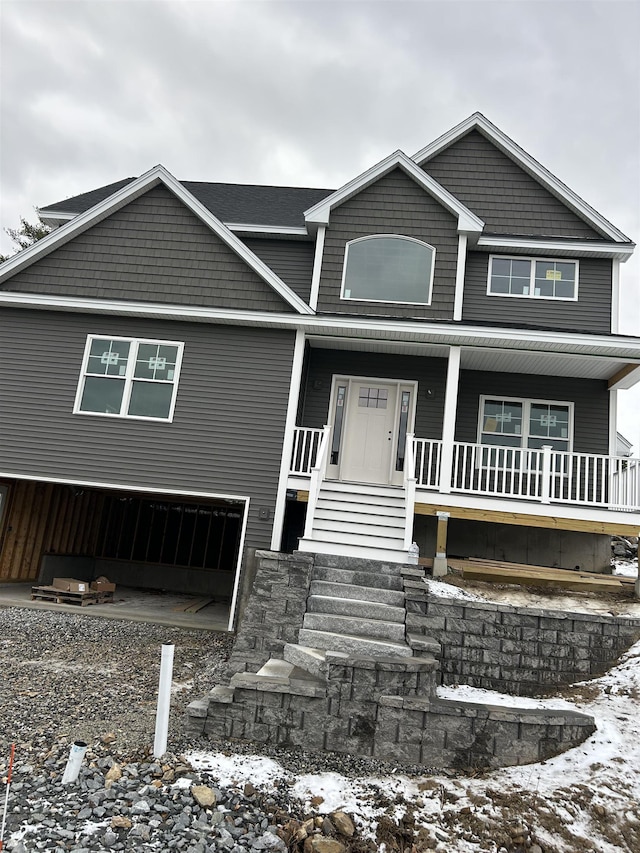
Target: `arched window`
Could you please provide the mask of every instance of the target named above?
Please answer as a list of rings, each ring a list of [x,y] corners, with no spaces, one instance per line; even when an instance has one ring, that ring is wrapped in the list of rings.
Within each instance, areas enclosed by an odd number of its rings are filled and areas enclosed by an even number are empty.
[[[346,244],[345,258],[341,298],[351,300],[376,301],[389,303],[430,304],[435,258],[435,248],[414,238],[395,235],[377,235],[356,239]]]

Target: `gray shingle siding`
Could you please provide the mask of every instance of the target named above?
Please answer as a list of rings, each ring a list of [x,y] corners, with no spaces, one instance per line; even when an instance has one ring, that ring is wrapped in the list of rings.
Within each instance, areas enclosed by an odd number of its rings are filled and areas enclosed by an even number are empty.
[[[481,395],[490,395],[498,399],[509,397],[574,402],[574,451],[607,455],[609,450],[608,429],[609,397],[606,381],[523,374],[462,370],[460,377],[455,441],[477,442],[479,399]]]
[[[409,317],[428,319],[452,319],[453,311],[458,240],[456,219],[400,169],[395,169],[333,210],[325,239],[318,311],[357,315]],[[431,306],[406,306],[382,303],[341,300],[340,295],[346,242],[372,234],[398,234],[419,239],[435,247],[436,258]]]
[[[247,547],[269,547],[278,479],[295,333],[260,329],[9,309],[0,310],[0,356],[3,367],[3,386],[0,398],[0,472],[28,476],[110,483],[147,487],[161,492],[168,489],[251,496]],[[86,338],[90,334],[182,340],[185,344],[174,422],[168,423],[72,414]],[[258,519],[259,507],[269,508],[272,517],[266,521]]]
[[[294,310],[257,273],[164,187],[158,186],[15,275],[1,286],[6,290],[56,295],[179,304],[221,308],[277,312]]]
[[[307,303],[309,302],[315,250],[315,243],[309,240],[294,240],[263,238],[243,238],[243,242],[286,284],[302,299]]]
[[[485,222],[485,233],[534,236],[609,239],[586,223],[480,133],[474,129],[422,165],[422,168]]]
[[[441,438],[447,361],[442,358],[416,357],[397,355],[311,348],[309,352],[306,385],[303,392],[302,425],[319,429],[327,422],[332,379],[333,375],[346,375],[412,381],[418,381],[418,391],[415,434],[425,438]]]
[[[334,375],[368,376],[381,379],[385,378],[418,382],[415,434],[421,438],[441,439],[447,363],[446,359],[311,348],[309,352],[307,376],[300,425],[319,429],[327,422],[332,379]],[[574,436],[574,450],[578,452],[608,454],[608,422],[609,400],[606,382],[562,377],[461,370],[455,440],[476,443],[480,395],[485,395],[574,402],[575,431]]]
[[[562,301],[493,296],[487,296],[487,290],[489,255],[481,252],[468,252],[466,264],[463,309],[463,322],[470,323],[478,322],[496,325],[528,325],[551,329],[574,330],[606,334],[611,332],[612,288],[612,261],[607,259],[579,259],[578,301]]]

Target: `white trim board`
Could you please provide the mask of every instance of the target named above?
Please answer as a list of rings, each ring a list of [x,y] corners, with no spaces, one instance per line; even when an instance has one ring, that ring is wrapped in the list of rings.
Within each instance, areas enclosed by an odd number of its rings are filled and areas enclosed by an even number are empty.
[[[556,503],[547,504],[521,499],[513,499],[483,496],[466,493],[462,494],[453,492],[446,495],[445,500],[438,492],[418,486],[416,490],[416,503],[438,507],[444,505],[463,509],[467,508],[492,511],[503,514],[507,512],[516,514],[563,518],[580,521],[590,521],[624,525],[637,524],[640,534],[640,513],[612,510],[602,507]]]
[[[412,160],[421,166],[428,160],[451,145],[472,130],[476,130],[488,139],[549,191],[596,229],[606,234],[616,242],[629,242],[629,238],[613,225],[497,127],[479,112],[476,112],[413,155]]]
[[[561,253],[566,257],[577,258],[587,256],[595,257],[612,258],[625,263],[631,256],[635,249],[635,244],[631,243],[620,244],[595,241],[591,242],[581,242],[573,240],[558,240],[526,238],[518,238],[482,235],[478,239],[476,248],[498,249],[519,254],[527,254],[533,251]]]
[[[158,165],[109,197],[55,230],[28,248],[19,252],[0,265],[0,282],[72,239],[156,186],[162,184],[170,191],[207,226],[279,295],[300,314],[312,314],[311,308],[292,290],[256,255],[162,166]]]
[[[464,325],[450,326],[433,322],[394,320],[351,317],[285,314],[195,307],[176,305],[65,297],[8,292],[0,292],[0,311],[2,306],[86,313],[100,315],[124,316],[287,329],[303,328],[318,336],[339,336],[347,338],[372,339],[507,349],[535,349],[540,352],[572,353],[585,357],[598,356],[629,359],[640,358],[640,336],[628,336],[587,335],[579,332],[557,332]]]

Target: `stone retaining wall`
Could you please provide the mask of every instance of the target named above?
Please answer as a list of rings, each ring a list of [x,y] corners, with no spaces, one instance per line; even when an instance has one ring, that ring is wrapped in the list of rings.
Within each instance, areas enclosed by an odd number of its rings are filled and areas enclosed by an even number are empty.
[[[344,654],[329,652],[326,688],[302,680],[284,687],[262,684],[255,675],[236,676],[233,690],[225,688],[214,690],[208,707],[202,707],[200,717],[191,719],[192,729],[220,737],[304,748],[311,751],[328,751],[376,757],[386,761],[435,768],[480,769],[528,763],[546,759],[584,741],[596,729],[591,717],[572,711],[518,709],[436,699],[433,691],[437,665],[435,659],[419,658],[376,660],[365,659],[355,660]]]
[[[229,674],[248,671],[256,672],[272,657],[282,658],[285,643],[296,643],[305,612],[314,560],[313,555],[297,552],[293,555],[267,551],[256,551],[258,568],[249,599],[245,607],[241,624],[238,629],[229,663]]]
[[[607,670],[640,636],[640,619],[511,606],[435,596],[414,573],[405,577],[407,633],[432,637],[441,644],[440,664],[442,684],[461,684],[518,695],[533,696],[553,692],[558,687],[598,676]]]
[[[501,688],[522,693],[528,679],[507,678],[506,656],[529,636],[526,632],[540,630],[539,613],[534,626],[530,612],[493,605],[469,605],[429,595],[417,567],[398,566],[398,573],[404,574],[407,597],[407,634],[414,656],[373,659],[343,652],[328,652],[324,679],[298,673],[287,678],[255,674],[271,658],[282,658],[285,644],[297,642],[305,611],[314,563],[314,555],[259,552],[256,578],[230,661],[231,684],[214,687],[209,697],[189,705],[190,730],[227,738],[376,757],[387,761],[437,768],[486,768],[528,763],[548,758],[582,742],[596,729],[592,717],[571,711],[521,709],[439,699],[435,693],[442,674],[444,682],[471,680],[487,664],[485,655],[495,656]],[[433,656],[441,651],[431,637],[441,634],[444,654],[440,666]],[[533,669],[526,670],[538,685],[542,665],[539,659]],[[458,677],[456,670],[468,667],[469,678]],[[521,657],[509,661],[512,669],[524,664]],[[518,656],[533,655],[533,649],[519,649]],[[495,641],[487,651],[482,644],[486,639]],[[622,638],[622,634],[604,633],[599,636]],[[554,628],[557,646],[560,628]],[[339,558],[317,557],[324,562]],[[552,642],[550,632],[543,643]],[[598,636],[592,629],[588,637]]]

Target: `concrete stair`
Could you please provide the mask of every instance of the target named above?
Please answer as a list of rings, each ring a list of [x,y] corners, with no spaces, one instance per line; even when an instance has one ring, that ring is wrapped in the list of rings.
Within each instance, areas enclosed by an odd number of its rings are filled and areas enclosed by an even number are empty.
[[[406,563],[407,555],[404,546],[405,520],[406,516],[405,499],[402,489],[396,487],[348,483],[325,480],[320,490],[316,507],[311,536],[300,540],[299,550],[321,554],[340,554],[346,556],[386,560],[397,563]]]

